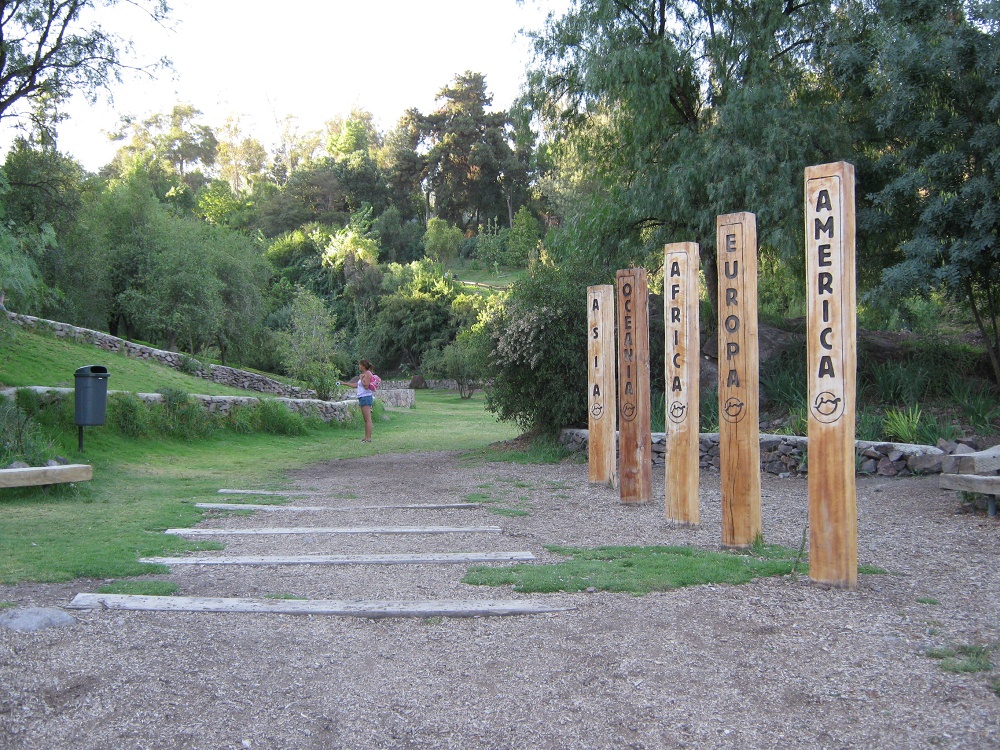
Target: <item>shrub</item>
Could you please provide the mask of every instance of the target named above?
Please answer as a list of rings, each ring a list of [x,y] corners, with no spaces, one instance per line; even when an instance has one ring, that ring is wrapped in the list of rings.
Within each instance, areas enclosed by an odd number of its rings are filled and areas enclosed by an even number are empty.
[[[456,380],[461,398],[468,399],[472,397],[482,377],[481,363],[472,344],[468,341],[468,336],[461,336],[443,349],[428,352],[424,359],[423,370],[431,377]]]
[[[148,436],[152,429],[152,417],[150,407],[135,395],[130,393],[113,393],[108,396],[107,423],[127,437],[140,438]]]
[[[159,412],[156,426],[157,430],[165,434],[188,438],[195,437],[205,437],[213,431],[214,425],[212,418],[203,408],[201,404],[184,391],[168,388],[160,392],[164,399],[162,408]]]
[[[884,416],[883,426],[887,437],[894,438],[905,443],[916,443],[918,427],[921,419],[921,411],[917,404],[905,409],[888,408]]]
[[[806,359],[802,351],[789,351],[771,359],[762,364],[760,371],[760,385],[769,398],[790,410],[806,408],[808,397],[808,386],[806,374]]]
[[[486,352],[491,381],[487,387],[487,408],[502,420],[513,421],[526,430],[536,429],[544,433],[555,434],[562,428],[586,426],[587,388],[586,360],[580,353],[586,351],[586,287],[604,280],[592,276],[590,271],[568,264],[558,267],[544,262],[535,266],[529,274],[513,284],[506,295],[493,297],[481,320],[473,330],[481,350]]]
[[[27,412],[9,399],[0,396],[0,468],[14,461],[21,461],[33,466],[42,466],[54,453],[54,446],[44,435],[38,423],[29,416]]]

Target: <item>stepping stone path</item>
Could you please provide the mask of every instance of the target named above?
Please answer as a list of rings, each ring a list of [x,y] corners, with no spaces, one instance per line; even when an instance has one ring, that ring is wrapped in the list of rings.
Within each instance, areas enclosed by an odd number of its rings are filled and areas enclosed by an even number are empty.
[[[403,617],[471,617],[540,614],[572,610],[549,599],[471,600],[437,599],[413,600],[345,600],[281,598],[167,596],[146,596],[111,594],[78,594],[67,607],[71,609],[111,609],[141,611],[268,613],[350,616],[370,618]],[[356,554],[227,554],[148,558],[139,561],[189,570],[194,566],[352,566],[445,565],[500,562],[529,562],[535,559],[530,551],[367,552]],[[504,531],[498,526],[451,526],[383,525],[278,527],[241,525],[234,527],[168,529],[165,533],[195,538],[228,537],[266,540],[300,536],[314,544],[317,536],[353,538],[366,535],[371,543],[385,536],[401,539],[421,535],[500,535]],[[363,512],[369,515],[387,511],[415,514],[430,510],[482,509],[477,503],[466,503],[309,506],[226,503],[197,503],[196,507],[212,510],[240,510],[263,511],[265,517],[274,512],[295,513]],[[330,495],[320,492],[285,492],[223,490],[219,494],[264,496],[322,498]],[[355,579],[353,583],[371,581],[371,572],[365,572],[366,579]]]

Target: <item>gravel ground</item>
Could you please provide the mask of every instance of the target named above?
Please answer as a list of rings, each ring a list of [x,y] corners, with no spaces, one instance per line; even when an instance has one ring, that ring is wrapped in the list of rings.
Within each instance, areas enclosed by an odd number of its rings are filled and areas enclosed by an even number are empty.
[[[0,628],[0,748],[540,748],[1000,748],[1000,698],[990,689],[1000,672],[948,673],[923,652],[932,647],[1000,643],[1000,521],[957,513],[958,493],[938,490],[935,478],[862,479],[858,482],[860,562],[885,568],[889,575],[862,575],[857,592],[823,590],[805,580],[763,579],[740,586],[704,586],[637,597],[607,593],[554,595],[547,599],[577,609],[557,614],[502,618],[370,620],[319,616],[73,611],[77,624],[29,634]],[[689,544],[716,549],[720,539],[719,474],[702,474],[700,530],[672,530],[663,521],[663,477],[653,476],[658,503],[638,509],[621,507],[613,490],[588,486],[586,466],[467,465],[454,454],[431,453],[333,462],[289,475],[290,485],[325,493],[294,500],[302,506],[457,501],[478,492],[531,508],[525,517],[503,517],[483,509],[351,511],[206,516],[204,527],[407,525],[502,526],[505,533],[420,536],[320,535],[224,538],[225,554],[274,554],[526,550],[547,561],[546,544]],[[461,584],[465,565],[335,567],[177,567],[167,578],[180,584],[180,595],[253,597],[288,594],[318,599],[513,599],[533,597]],[[766,540],[797,548],[803,534],[807,499],[806,480],[762,477]],[[60,606],[103,582],[77,581],[70,584],[0,587],[0,600],[27,606]]]

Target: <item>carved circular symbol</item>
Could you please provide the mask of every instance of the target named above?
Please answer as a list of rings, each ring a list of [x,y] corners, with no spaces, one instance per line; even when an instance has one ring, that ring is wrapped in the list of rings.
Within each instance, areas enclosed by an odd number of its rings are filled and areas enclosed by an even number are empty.
[[[632,421],[636,414],[636,404],[628,402],[622,405],[621,413],[623,418],[628,421]]]
[[[591,414],[594,419],[598,419],[602,416],[604,407],[602,403],[598,402],[592,405],[591,410]]]
[[[834,422],[840,417],[842,410],[842,398],[829,391],[823,391],[818,394],[814,400],[813,407],[814,414],[819,421],[826,423]]]
[[[680,423],[684,421],[687,413],[687,405],[677,401],[675,401],[670,404],[669,412],[668,413],[671,421],[675,423]]]
[[[734,396],[729,398],[725,403],[723,409],[723,415],[727,422],[738,422],[743,416],[745,408],[745,404],[738,398]]]

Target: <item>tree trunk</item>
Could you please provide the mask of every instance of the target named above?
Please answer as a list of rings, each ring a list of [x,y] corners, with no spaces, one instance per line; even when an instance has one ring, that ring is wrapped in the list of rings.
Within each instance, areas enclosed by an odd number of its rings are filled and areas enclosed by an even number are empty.
[[[993,331],[988,331],[975,299],[974,290],[971,279],[966,278],[966,293],[978,327],[983,337],[987,352],[993,371],[995,383],[1000,384],[1000,360],[997,349],[998,343],[996,335],[996,310],[992,309],[992,305],[989,306]]]

